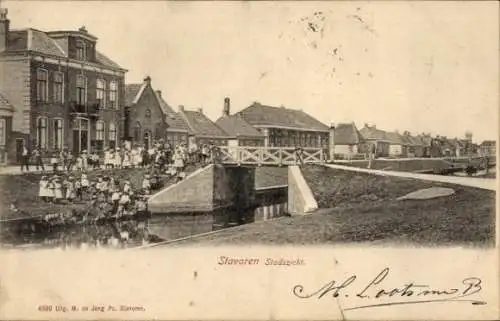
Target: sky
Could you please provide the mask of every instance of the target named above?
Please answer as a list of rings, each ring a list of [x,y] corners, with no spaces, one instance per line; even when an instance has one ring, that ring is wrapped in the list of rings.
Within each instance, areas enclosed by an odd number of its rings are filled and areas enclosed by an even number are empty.
[[[149,74],[154,88],[162,91],[162,95],[171,106],[184,105],[187,110],[201,108],[213,121],[221,116],[224,96],[231,97],[231,114],[257,101],[263,104],[303,110],[327,124],[354,121],[359,129],[367,123],[389,131],[427,132],[452,137],[463,137],[466,130],[472,131],[474,141],[497,138],[499,97],[499,12],[497,2],[419,2],[415,1],[335,2],[248,2],[226,1],[222,2],[110,1],[28,1],[4,0],[1,5],[8,8],[12,29],[29,27],[45,31],[58,30],[76,30],[82,26],[98,38],[97,49],[127,69],[126,83],[139,83]]]

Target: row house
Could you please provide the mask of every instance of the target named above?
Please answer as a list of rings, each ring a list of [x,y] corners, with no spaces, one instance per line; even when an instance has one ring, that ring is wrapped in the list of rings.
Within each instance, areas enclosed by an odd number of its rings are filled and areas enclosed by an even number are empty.
[[[196,143],[197,145],[210,144],[212,143],[218,146],[227,146],[229,139],[230,141],[233,137],[218,126],[204,114],[202,108],[197,109],[196,111],[192,110],[186,110],[183,105],[180,105],[178,113],[187,125],[189,129],[189,133],[188,144],[190,145]]]
[[[299,147],[306,148],[310,147],[317,148],[329,148],[330,134],[330,128],[326,125],[301,110],[288,109],[283,106],[277,107],[260,104],[259,102],[254,102],[253,104],[234,114],[242,119],[246,122],[261,132],[264,136],[264,146],[269,147]]]
[[[134,146],[143,146],[149,150],[155,141],[166,138],[167,127],[166,118],[158,94],[152,87],[151,83],[151,79],[148,75],[141,84],[127,84],[125,87],[125,117],[124,136],[125,140],[130,142]]]
[[[251,125],[241,117],[241,114],[235,115],[230,115],[230,98],[226,97],[224,100],[223,114],[216,122],[217,125],[232,137],[228,142],[228,146],[242,146],[259,147],[264,146],[265,136],[261,132]]]
[[[334,154],[343,157],[349,158],[354,156],[358,154],[363,154],[369,152],[368,146],[364,138],[358,130],[354,122],[349,123],[340,123],[335,126],[334,131]]]
[[[10,140],[6,145],[9,162],[19,161],[23,146],[30,148],[39,147],[49,152],[66,148],[77,154],[85,150],[101,150],[105,143],[114,146],[118,144],[123,134],[123,115],[124,81],[126,70],[97,50],[97,37],[91,34],[83,27],[78,30],[44,32],[31,28],[11,31],[6,9],[2,9],[0,16],[0,91],[4,97],[14,108]]]
[[[481,155],[492,156],[496,156],[496,141],[492,140],[484,140],[479,146],[479,151]]]
[[[172,146],[176,146],[182,143],[187,144],[191,133],[191,131],[183,116],[175,112],[171,106],[166,102],[162,96],[162,92],[157,89],[156,94],[165,117],[165,121],[167,125],[166,132],[166,139]]]
[[[369,148],[373,153],[377,157],[385,157],[389,156],[390,142],[385,131],[376,128],[375,124],[371,126],[366,123],[360,131],[361,134]]]

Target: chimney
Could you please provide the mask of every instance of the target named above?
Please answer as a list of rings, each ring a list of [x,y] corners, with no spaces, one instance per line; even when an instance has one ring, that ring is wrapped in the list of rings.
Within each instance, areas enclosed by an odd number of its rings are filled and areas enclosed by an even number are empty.
[[[183,112],[184,110],[184,105],[179,105],[178,109],[179,109],[180,112]]]
[[[8,20],[7,15],[8,11],[7,8],[1,8],[0,6],[0,52],[4,52],[7,49],[8,45],[8,38],[9,32],[10,20]]]
[[[201,114],[203,114],[203,108],[199,107],[201,108],[198,108],[198,112]]]
[[[156,92],[159,97],[162,98],[162,94],[161,90],[157,90]]]
[[[87,34],[88,32],[85,26],[83,26],[79,28],[79,32]]]
[[[230,114],[230,99],[229,97],[225,97],[224,100],[223,112],[223,116],[229,116]]]
[[[146,76],[144,79],[144,83],[150,85],[151,81],[151,80],[150,76]]]

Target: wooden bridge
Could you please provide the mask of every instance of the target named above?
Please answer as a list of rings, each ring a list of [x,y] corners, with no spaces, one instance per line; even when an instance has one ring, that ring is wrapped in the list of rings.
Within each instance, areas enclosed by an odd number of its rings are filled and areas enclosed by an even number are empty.
[[[216,155],[216,162],[224,164],[245,165],[263,165],[280,166],[297,165],[315,163],[325,163],[327,159],[327,150],[320,148],[302,148],[300,149],[284,147],[261,147],[239,146],[222,146],[218,148],[218,155]]]

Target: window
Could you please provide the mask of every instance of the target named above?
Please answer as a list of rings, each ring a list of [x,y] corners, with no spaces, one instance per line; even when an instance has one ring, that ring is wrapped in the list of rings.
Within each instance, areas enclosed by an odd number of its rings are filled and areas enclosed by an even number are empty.
[[[86,92],[86,84],[87,86],[86,78],[82,75],[78,75],[77,77],[76,92],[77,96],[76,98],[77,104],[81,106],[86,104],[87,97]]]
[[[135,142],[139,142],[141,139],[141,126],[139,122],[137,122],[134,127],[133,134],[134,132],[133,137]]]
[[[0,144],[1,146],[5,146],[6,136],[6,126],[5,119],[1,118],[3,119],[0,119]]]
[[[86,58],[86,47],[85,42],[81,41],[77,41],[76,44],[76,59],[79,60],[85,60]]]
[[[110,81],[109,92],[109,99],[110,107],[113,108],[118,108],[118,106],[117,99],[118,101],[117,92],[117,88],[118,86],[116,81],[112,81],[111,83]]]
[[[97,121],[96,124],[96,140],[101,141],[105,140],[104,139],[104,126],[105,126],[103,121]]]
[[[109,140],[112,141],[116,141],[116,125],[114,123],[110,123],[109,126]]]
[[[105,81],[102,79],[97,79],[96,86],[96,97],[97,103],[98,103],[100,108],[104,108],[105,106]]]
[[[63,103],[64,101],[63,91],[64,85],[64,77],[62,72],[54,72],[53,77],[54,77],[53,82],[53,100],[54,102]]]
[[[63,119],[54,119],[52,120],[53,142],[53,148],[61,150],[63,146]]]
[[[37,79],[37,101],[42,102],[47,102],[48,98],[48,74],[47,70],[42,69],[38,68],[37,71],[36,75]]]
[[[47,148],[47,118],[45,117],[39,117],[37,120],[36,127],[37,125],[36,132],[36,140],[37,146],[44,149]]]
[[[145,113],[145,118],[150,119],[151,117],[151,110],[149,109],[147,109]]]

